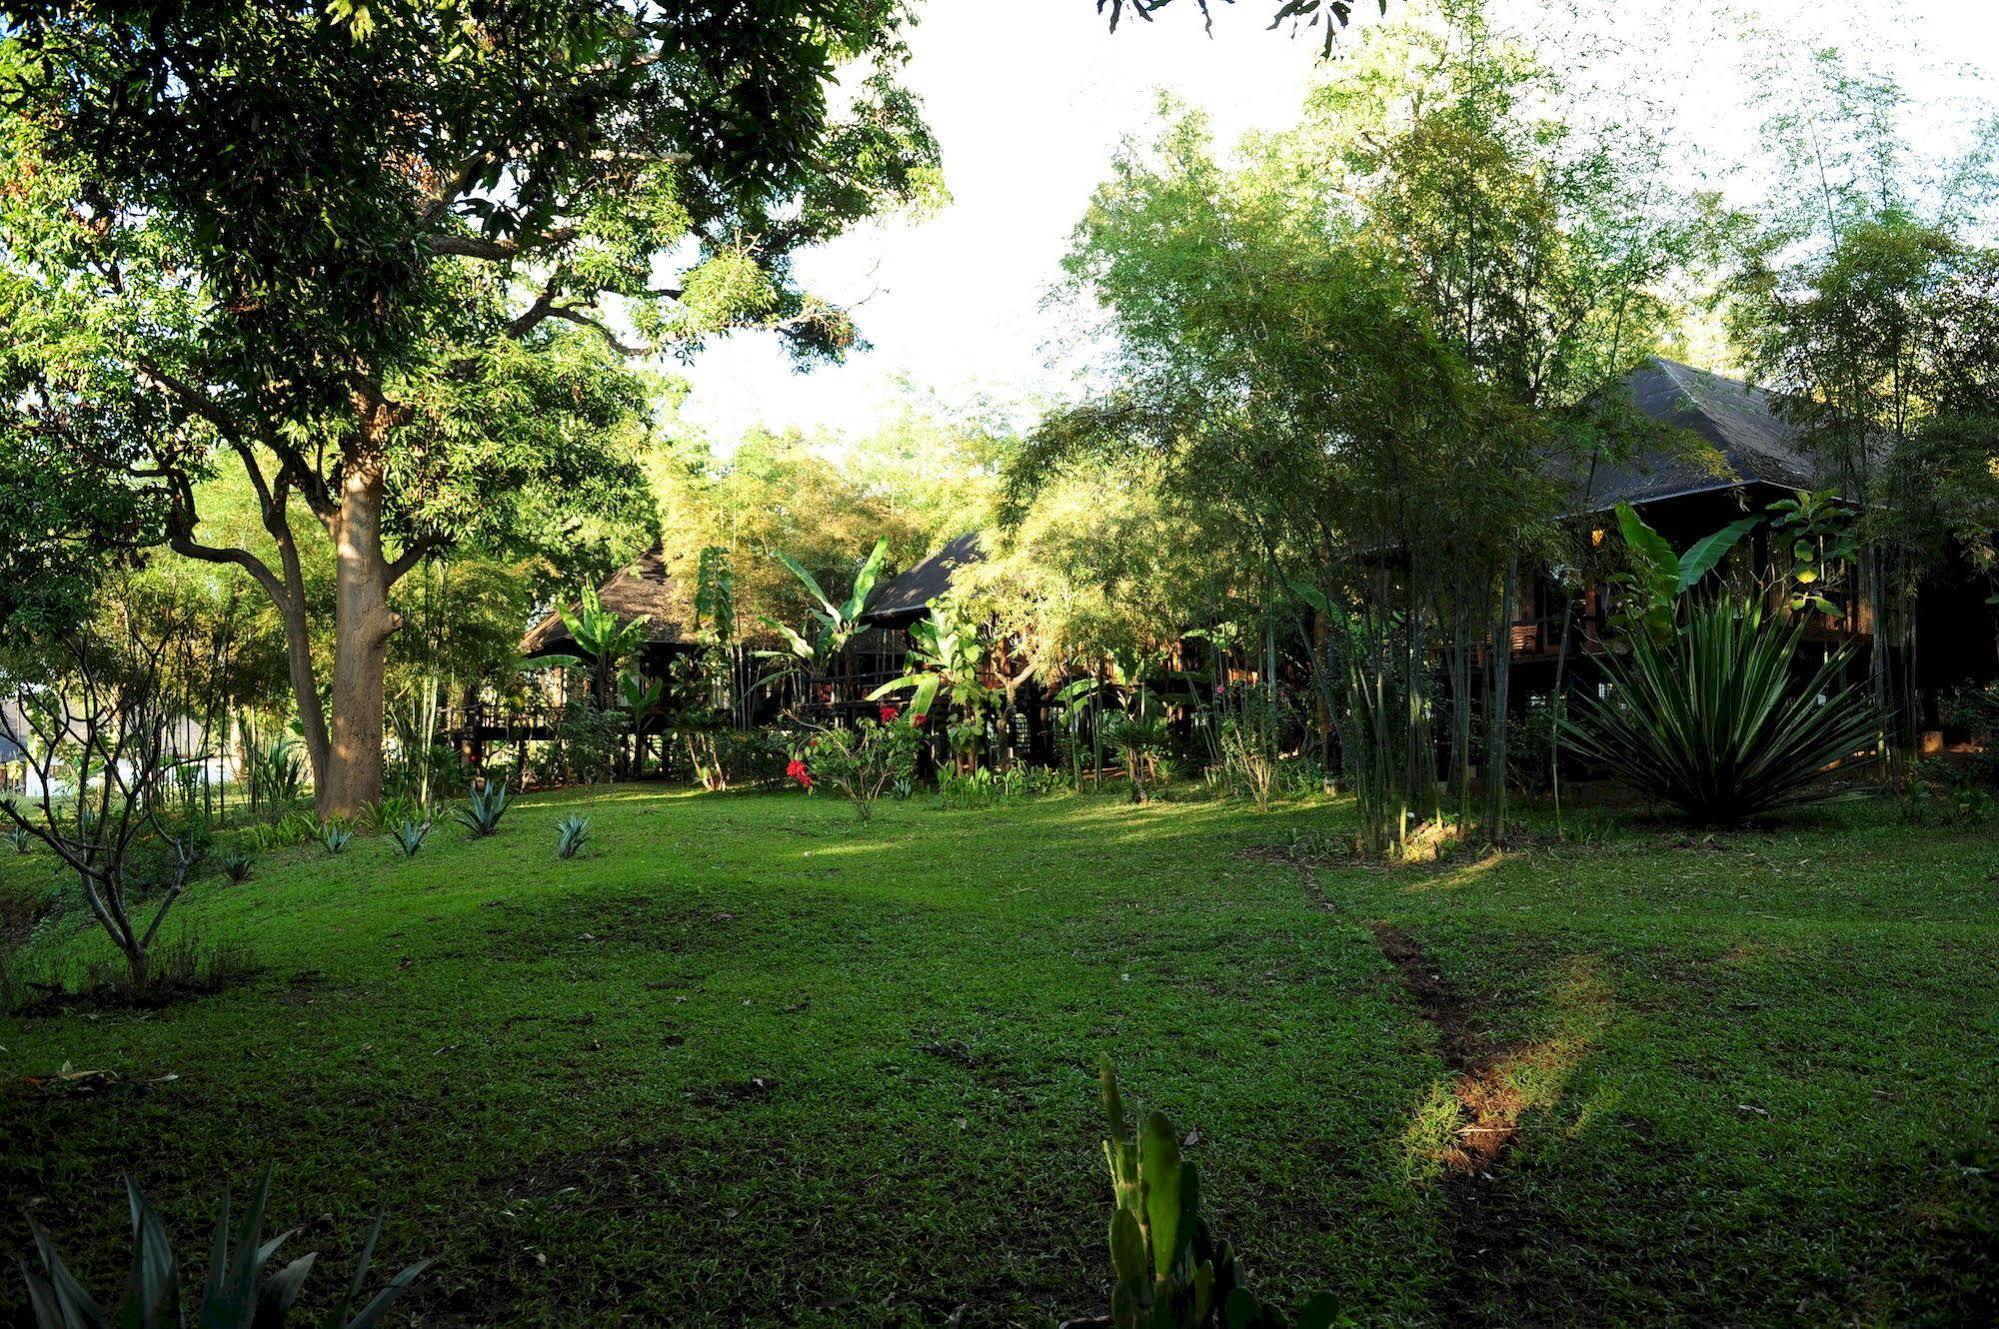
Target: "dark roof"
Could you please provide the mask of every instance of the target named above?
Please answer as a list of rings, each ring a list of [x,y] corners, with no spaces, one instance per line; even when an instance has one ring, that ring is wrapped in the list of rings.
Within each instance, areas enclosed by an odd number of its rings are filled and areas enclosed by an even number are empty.
[[[1802,450],[1793,427],[1778,414],[1776,396],[1760,388],[1668,360],[1654,357],[1625,379],[1635,408],[1652,420],[1685,432],[1677,443],[1662,443],[1626,464],[1599,466],[1586,498],[1580,491],[1584,476],[1576,476],[1577,500],[1596,512],[1622,501],[1636,505],[1685,495],[1762,484],[1793,490],[1813,489],[1818,483],[1818,467]]]
[[[648,644],[661,645],[686,644],[691,640],[687,630],[693,619],[691,599],[682,592],[680,581],[670,574],[662,550],[655,548],[602,583],[597,590],[604,607],[628,622],[643,615],[648,619]],[[532,656],[563,651],[574,644],[558,610],[552,611],[522,638],[519,648],[523,655]],[[574,615],[580,604],[573,600],[563,607]]]
[[[868,624],[877,625],[920,616],[950,588],[954,572],[960,567],[980,561],[986,557],[977,532],[956,537],[937,552],[881,585],[861,619]]]

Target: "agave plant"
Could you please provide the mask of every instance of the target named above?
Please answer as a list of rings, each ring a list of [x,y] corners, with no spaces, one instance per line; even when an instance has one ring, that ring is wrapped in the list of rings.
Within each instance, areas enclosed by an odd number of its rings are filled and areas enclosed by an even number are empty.
[[[171,1329],[188,1323],[177,1266],[162,1222],[128,1178],[134,1249],[132,1269],[122,1301],[110,1310],[99,1306],[66,1268],[47,1233],[30,1219],[28,1223],[44,1271],[39,1275],[22,1266],[37,1329]],[[203,1329],[282,1329],[317,1256],[308,1252],[267,1277],[270,1260],[291,1233],[265,1241],[262,1228],[271,1182],[270,1171],[231,1241],[229,1204],[226,1194],[215,1224],[211,1260],[203,1284],[198,1320]],[[324,1329],[366,1329],[377,1324],[431,1262],[427,1261],[406,1268],[356,1311],[381,1227],[379,1218],[367,1241],[347,1292],[320,1322]]]
[[[1103,1144],[1115,1201],[1109,1235],[1114,1275],[1110,1322],[1117,1329],[1285,1329],[1294,1322],[1250,1293],[1241,1283],[1242,1272],[1230,1244],[1216,1241],[1199,1209],[1199,1177],[1196,1165],[1182,1159],[1181,1136],[1168,1118],[1156,1111],[1146,1114],[1133,1137],[1127,1134],[1126,1116],[1113,1065],[1106,1056],[1099,1065],[1102,1101],[1110,1134]],[[1296,1329],[1329,1329],[1337,1316],[1337,1302],[1323,1293],[1307,1302],[1295,1322]]]
[[[505,780],[488,783],[483,791],[476,786],[469,789],[467,807],[457,810],[457,819],[468,828],[474,838],[481,838],[495,834],[508,805],[508,792]]]
[[[231,850],[221,858],[220,865],[224,875],[230,882],[240,884],[249,880],[253,874],[257,859],[256,853],[240,847]]]
[[[31,852],[33,837],[25,827],[16,826],[8,828],[3,838],[16,854],[25,855]]]
[[[418,822],[412,820],[401,823],[389,831],[389,838],[405,858],[415,858],[433,826],[429,821]]]
[[[1851,652],[1834,652],[1809,674],[1794,671],[1805,623],[1766,617],[1760,605],[1722,599],[1688,610],[1677,632],[1663,644],[1645,632],[1631,635],[1628,655],[1603,659],[1610,688],[1602,700],[1586,700],[1563,726],[1578,750],[1638,789],[1703,823],[1729,824],[1787,805],[1823,799],[1835,792],[1821,779],[1830,769],[1858,764],[1873,747],[1880,721],[1861,691],[1843,682]]]
[[[556,852],[559,859],[572,859],[582,849],[588,838],[590,823],[588,819],[572,813],[558,822]]]
[[[329,855],[340,855],[353,837],[353,830],[336,822],[327,822],[322,829],[321,842]]]

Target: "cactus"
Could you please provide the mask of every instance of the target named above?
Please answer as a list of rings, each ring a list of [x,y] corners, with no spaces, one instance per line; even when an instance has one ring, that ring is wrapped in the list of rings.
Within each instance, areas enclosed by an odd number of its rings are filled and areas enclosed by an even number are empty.
[[[1145,1114],[1134,1139],[1126,1136],[1126,1112],[1111,1061],[1105,1056],[1100,1069],[1102,1100],[1110,1135],[1103,1143],[1116,1203],[1108,1232],[1114,1275],[1110,1323],[1117,1329],[1328,1329],[1340,1321],[1334,1300],[1324,1293],[1310,1300],[1294,1322],[1241,1286],[1239,1264],[1227,1242],[1216,1243],[1199,1209],[1198,1167],[1182,1158],[1179,1135],[1170,1120],[1156,1110]]]
[[[508,805],[507,783],[502,779],[483,790],[473,786],[468,792],[468,806],[456,813],[458,820],[468,828],[475,839],[494,834]]]

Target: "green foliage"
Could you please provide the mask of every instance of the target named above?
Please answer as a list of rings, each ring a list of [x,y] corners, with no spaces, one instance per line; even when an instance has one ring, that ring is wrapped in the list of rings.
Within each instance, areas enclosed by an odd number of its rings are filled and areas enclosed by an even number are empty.
[[[305,760],[298,741],[284,734],[263,742],[248,740],[246,757],[247,779],[252,810],[275,821],[291,810],[300,798],[304,783]]]
[[[556,854],[559,859],[566,860],[574,858],[585,845],[589,837],[590,820],[578,814],[571,814],[561,819],[557,826]]]
[[[226,852],[220,860],[220,867],[226,879],[233,883],[240,884],[249,880],[253,874],[257,861],[256,854],[244,848],[235,848]]]
[[[321,842],[328,856],[337,856],[344,852],[355,832],[350,828],[337,822],[329,821],[322,827]]]
[[[538,781],[545,784],[592,783],[608,780],[614,774],[632,719],[622,711],[600,707],[587,698],[576,698],[567,703],[561,712]]]
[[[1670,639],[1675,629],[1678,600],[1720,564],[1729,551],[1761,522],[1759,517],[1741,518],[1699,540],[1684,553],[1676,553],[1669,542],[1655,530],[1628,504],[1619,502],[1614,510],[1629,554],[1629,566],[1621,584],[1619,619],[1627,628],[1642,631],[1660,644]]]
[[[803,634],[776,620],[765,619],[766,625],[779,633],[786,642],[791,666],[823,668],[839,653],[860,627],[859,621],[878,581],[889,550],[888,540],[879,539],[855,576],[850,592],[841,603],[831,600],[817,578],[788,554],[778,550],[774,555],[812,599],[807,611],[809,618],[818,628],[809,641]]]
[[[1320,41],[1320,55],[1330,58],[1339,35],[1351,22],[1353,11],[1360,0],[1273,0],[1274,12],[1270,27],[1275,28],[1288,23],[1313,29],[1323,29]],[[1126,8],[1147,22],[1153,21],[1153,14],[1171,4],[1173,0],[1095,0],[1099,14],[1108,10],[1110,30],[1115,33]],[[1211,0],[1195,0],[1193,5],[1212,31]],[[1389,0],[1377,0],[1379,12],[1386,15]],[[352,0],[340,0],[345,5]],[[1220,0],[1231,4],[1235,0]]]
[[[705,629],[717,643],[728,644],[734,640],[736,627],[734,576],[728,549],[721,546],[708,546],[701,549],[694,603],[694,626],[697,632]]]
[[[432,824],[427,821],[420,822],[412,820],[402,822],[389,830],[388,837],[393,845],[405,859],[414,858],[422,847],[432,828]]]
[[[409,795],[394,795],[380,800],[362,809],[356,820],[356,827],[371,834],[385,835],[404,822],[423,820],[425,808]]]
[[[1874,745],[1881,720],[1864,696],[1843,681],[1852,659],[1848,650],[1832,653],[1814,669],[1797,667],[1804,622],[1766,617],[1761,607],[1721,598],[1686,611],[1672,640],[1662,645],[1645,633],[1630,638],[1628,654],[1603,656],[1609,696],[1585,703],[1562,725],[1581,755],[1604,765],[1625,782],[1702,823],[1729,824],[1785,806],[1831,797],[1828,771],[1851,769]]]
[[[22,1266],[37,1329],[171,1329],[188,1323],[178,1267],[164,1225],[128,1177],[126,1184],[132,1220],[133,1266],[123,1300],[110,1309],[101,1308],[68,1271],[48,1234],[30,1218],[29,1225],[42,1267],[39,1275]],[[232,1235],[227,1195],[216,1218],[209,1265],[202,1286],[197,1322],[205,1329],[282,1329],[289,1319],[317,1255],[305,1254],[272,1273],[269,1262],[291,1233],[266,1241],[262,1233],[273,1168]],[[430,1261],[407,1267],[371,1299],[359,1305],[382,1222],[378,1219],[363,1249],[348,1290],[320,1322],[322,1329],[372,1329],[414,1283]]]
[[[1103,739],[1121,754],[1133,802],[1142,803],[1149,801],[1148,781],[1156,774],[1158,758],[1167,748],[1170,735],[1163,710],[1144,687],[1134,690],[1126,710],[1111,713],[1102,720]]]
[[[474,839],[495,834],[508,807],[508,789],[505,780],[488,781],[484,790],[474,784],[468,790],[467,805],[456,812],[457,818],[470,832]]]
[[[1856,513],[1838,498],[1836,489],[1822,489],[1772,503],[1773,529],[1788,538],[1791,566],[1788,575],[1791,592],[1788,605],[1794,613],[1808,610],[1831,618],[1841,611],[1831,596],[1838,591],[1843,572],[1859,555],[1854,528]]]
[[[291,847],[311,842],[320,835],[321,825],[311,813],[301,810],[294,810],[283,814],[272,821],[249,826],[246,835],[251,844],[260,851]]]
[[[955,598],[931,607],[927,618],[910,626],[912,646],[909,662],[912,671],[871,691],[868,700],[878,700],[904,690],[911,692],[910,708],[914,722],[925,722],[940,692],[968,717],[979,717],[995,703],[997,690],[985,685],[982,678],[989,650],[976,622],[971,621]]]
[[[1905,819],[1915,825],[1948,827],[1980,824],[1990,819],[1995,809],[1995,796],[1974,777],[1973,770],[1945,761],[1913,761],[1902,779],[1900,789],[1901,809]]]
[[[1017,763],[1000,770],[985,766],[965,773],[948,767],[938,772],[938,790],[941,806],[948,809],[971,809],[1000,807],[1058,792],[1064,787],[1062,775],[1054,770],[1026,766]]]
[[[1227,1242],[1216,1242],[1200,1209],[1199,1168],[1182,1158],[1181,1137],[1171,1121],[1157,1111],[1145,1114],[1133,1135],[1127,1135],[1127,1116],[1109,1056],[1100,1060],[1101,1099],[1110,1136],[1102,1144],[1112,1183],[1114,1203],[1109,1239],[1114,1278],[1110,1319],[1115,1329],[1286,1329],[1328,1329],[1338,1321],[1337,1303],[1325,1294],[1310,1299],[1294,1323],[1244,1288],[1235,1254]]]
[[[25,827],[16,825],[7,828],[4,832],[0,832],[0,838],[13,849],[17,855],[26,855],[31,852],[34,838]]]

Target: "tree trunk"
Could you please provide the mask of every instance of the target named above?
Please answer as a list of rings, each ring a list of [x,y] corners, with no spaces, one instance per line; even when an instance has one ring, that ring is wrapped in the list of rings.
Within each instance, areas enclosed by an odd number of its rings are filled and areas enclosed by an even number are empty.
[[[335,635],[331,697],[331,720],[326,767],[316,789],[316,808],[321,819],[350,818],[382,797],[386,651],[388,640],[402,621],[389,607],[390,568],[382,550],[381,525],[385,482],[379,464],[351,465],[343,481],[338,514],[328,522],[336,550]]]

